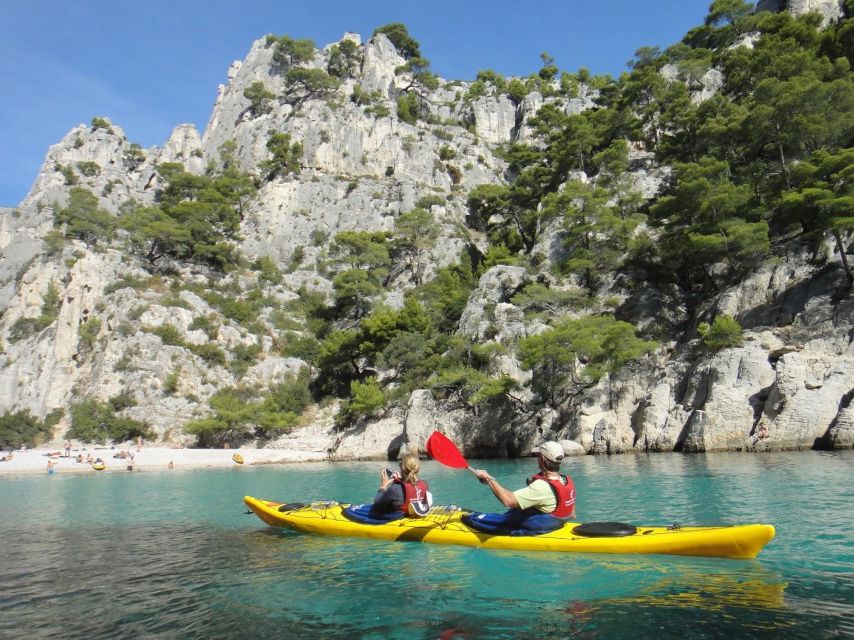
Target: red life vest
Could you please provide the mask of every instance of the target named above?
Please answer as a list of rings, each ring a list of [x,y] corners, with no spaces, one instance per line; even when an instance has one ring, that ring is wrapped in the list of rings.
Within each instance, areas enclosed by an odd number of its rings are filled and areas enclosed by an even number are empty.
[[[575,504],[575,494],[574,483],[568,476],[564,475],[560,476],[563,481],[547,477],[542,472],[533,476],[528,482],[528,485],[535,480],[543,480],[549,484],[555,496],[556,502],[556,508],[549,514],[555,517],[562,518],[570,517],[573,513]]]
[[[394,482],[402,485],[404,493],[404,500],[399,510],[404,513],[411,514],[410,505],[418,506],[419,503],[427,505],[427,496],[428,486],[426,482],[420,480],[415,484],[406,482],[401,479],[395,479]]]

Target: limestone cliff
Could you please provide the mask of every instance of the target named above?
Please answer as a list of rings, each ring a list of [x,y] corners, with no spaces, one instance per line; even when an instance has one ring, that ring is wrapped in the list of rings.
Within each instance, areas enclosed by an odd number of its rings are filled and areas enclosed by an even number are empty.
[[[295,95],[273,59],[273,49],[265,38],[254,42],[245,60],[232,64],[202,136],[190,125],[179,125],[162,148],[140,149],[115,124],[79,125],[50,149],[29,194],[15,210],[0,210],[0,336],[0,413],[26,409],[41,417],[84,396],[102,400],[128,392],[136,402],[124,415],[148,422],[166,442],[191,441],[180,429],[191,418],[207,415],[206,401],[218,390],[240,384],[263,390],[300,370],[304,361],[280,356],[273,327],[284,322],[271,308],[261,307],[257,332],[223,311],[204,291],[212,282],[242,294],[254,290],[281,302],[294,299],[302,286],[329,296],[331,276],[318,266],[332,237],[343,230],[390,231],[397,217],[425,200],[441,231],[427,261],[425,277],[456,260],[467,246],[483,246],[483,233],[468,224],[467,192],[481,184],[503,184],[509,176],[500,145],[535,141],[529,119],[546,103],[570,114],[593,107],[596,91],[582,83],[572,95],[529,94],[519,102],[499,90],[468,97],[472,83],[439,80],[437,88],[419,90],[420,119],[411,123],[398,115],[396,101],[413,79],[395,71],[406,62],[381,33],[364,44],[356,34],[344,35],[359,46],[359,66],[335,88],[320,95]],[[512,298],[526,284],[553,276],[500,265],[484,272],[461,316],[458,332],[476,341],[510,346],[490,366],[521,384],[516,407],[506,405],[475,412],[418,390],[382,417],[342,429],[335,426],[336,403],[311,408],[297,429],[267,445],[302,451],[302,459],[383,458],[422,444],[433,427],[451,433],[468,451],[501,456],[525,454],[539,438],[561,439],[574,452],[757,450],[854,446],[854,302],[838,296],[842,271],[807,247],[793,244],[777,259],[690,314],[685,295],[653,287],[629,288],[618,279],[607,284],[610,310],[644,330],[659,326],[672,332],[672,339],[653,354],[588,389],[570,405],[558,409],[541,407],[512,348],[519,339],[546,330],[542,321],[528,319]],[[94,249],[76,240],[52,251],[43,242],[54,227],[54,214],[68,203],[71,186],[83,186],[98,197],[99,206],[117,216],[128,201],[152,205],[163,186],[156,165],[176,161],[199,176],[231,145],[234,163],[251,174],[268,159],[270,132],[286,133],[303,145],[299,174],[259,181],[259,191],[242,212],[240,249],[249,260],[269,256],[285,273],[282,282],[268,282],[249,269],[224,275],[177,262],[153,278],[142,262],[115,246]],[[735,316],[746,329],[744,345],[712,354],[700,349],[695,323],[718,314]],[[643,199],[653,198],[670,172],[640,148],[632,151],[632,187]],[[39,318],[50,287],[61,293],[54,320],[27,333],[18,332],[22,320]],[[415,279],[400,268],[391,274],[384,302],[397,307]],[[841,2],[788,2],[793,13],[817,9],[830,21],[840,18]],[[268,109],[256,111],[244,92],[258,82],[279,97]],[[720,89],[721,74],[712,68],[703,78],[692,99],[703,101]],[[547,257],[559,249],[557,228],[545,232],[536,251]],[[326,69],[332,45],[316,51],[306,68]],[[305,330],[294,317],[285,319],[294,332]],[[241,359],[250,348],[255,356],[243,367]],[[670,80],[676,71],[665,68],[661,73]],[[61,439],[67,416],[54,436]]]

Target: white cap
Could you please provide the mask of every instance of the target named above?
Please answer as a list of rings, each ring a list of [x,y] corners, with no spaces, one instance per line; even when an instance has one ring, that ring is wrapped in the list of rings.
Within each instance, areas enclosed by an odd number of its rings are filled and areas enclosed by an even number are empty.
[[[558,443],[554,441],[547,441],[538,446],[533,449],[533,453],[537,453],[543,455],[544,458],[553,462],[560,463],[564,457],[564,451],[562,446]]]

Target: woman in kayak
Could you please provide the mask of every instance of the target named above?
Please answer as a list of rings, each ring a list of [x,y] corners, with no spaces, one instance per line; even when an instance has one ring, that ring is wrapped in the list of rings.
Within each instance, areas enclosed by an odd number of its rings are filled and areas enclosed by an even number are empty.
[[[570,476],[560,474],[560,465],[564,457],[563,447],[558,442],[548,441],[533,450],[537,455],[539,472],[529,479],[527,487],[512,492],[505,488],[485,470],[476,470],[477,479],[489,486],[495,496],[509,511],[503,514],[472,514],[463,517],[463,521],[473,528],[490,533],[521,535],[533,535],[561,527],[565,521],[575,516],[575,488]]]
[[[432,500],[427,483],[419,479],[420,464],[418,456],[414,453],[406,453],[401,460],[398,472],[390,472],[385,468],[381,473],[380,486],[374,499],[372,511],[382,513],[390,513],[401,512],[406,515],[415,516],[425,515],[429,510]]]

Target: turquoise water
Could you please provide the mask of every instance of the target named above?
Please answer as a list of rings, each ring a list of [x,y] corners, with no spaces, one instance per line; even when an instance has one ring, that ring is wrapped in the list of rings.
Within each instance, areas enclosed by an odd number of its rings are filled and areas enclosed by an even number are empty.
[[[313,464],[203,471],[152,471],[82,475],[45,475],[0,479],[0,637],[5,638],[526,638],[827,638],[854,637],[854,473],[854,451],[835,453],[677,455],[584,457],[565,464],[578,486],[580,519],[587,521],[619,520],[647,524],[700,524],[767,522],[777,526],[777,536],[756,560],[507,552],[423,544],[317,537],[270,529],[254,516],[244,515],[243,494],[285,501],[333,498],[358,503],[372,498],[382,463]],[[453,502],[472,508],[496,510],[498,503],[470,474],[426,462],[423,470],[439,502]],[[518,487],[534,465],[529,461],[476,461],[509,487]]]

